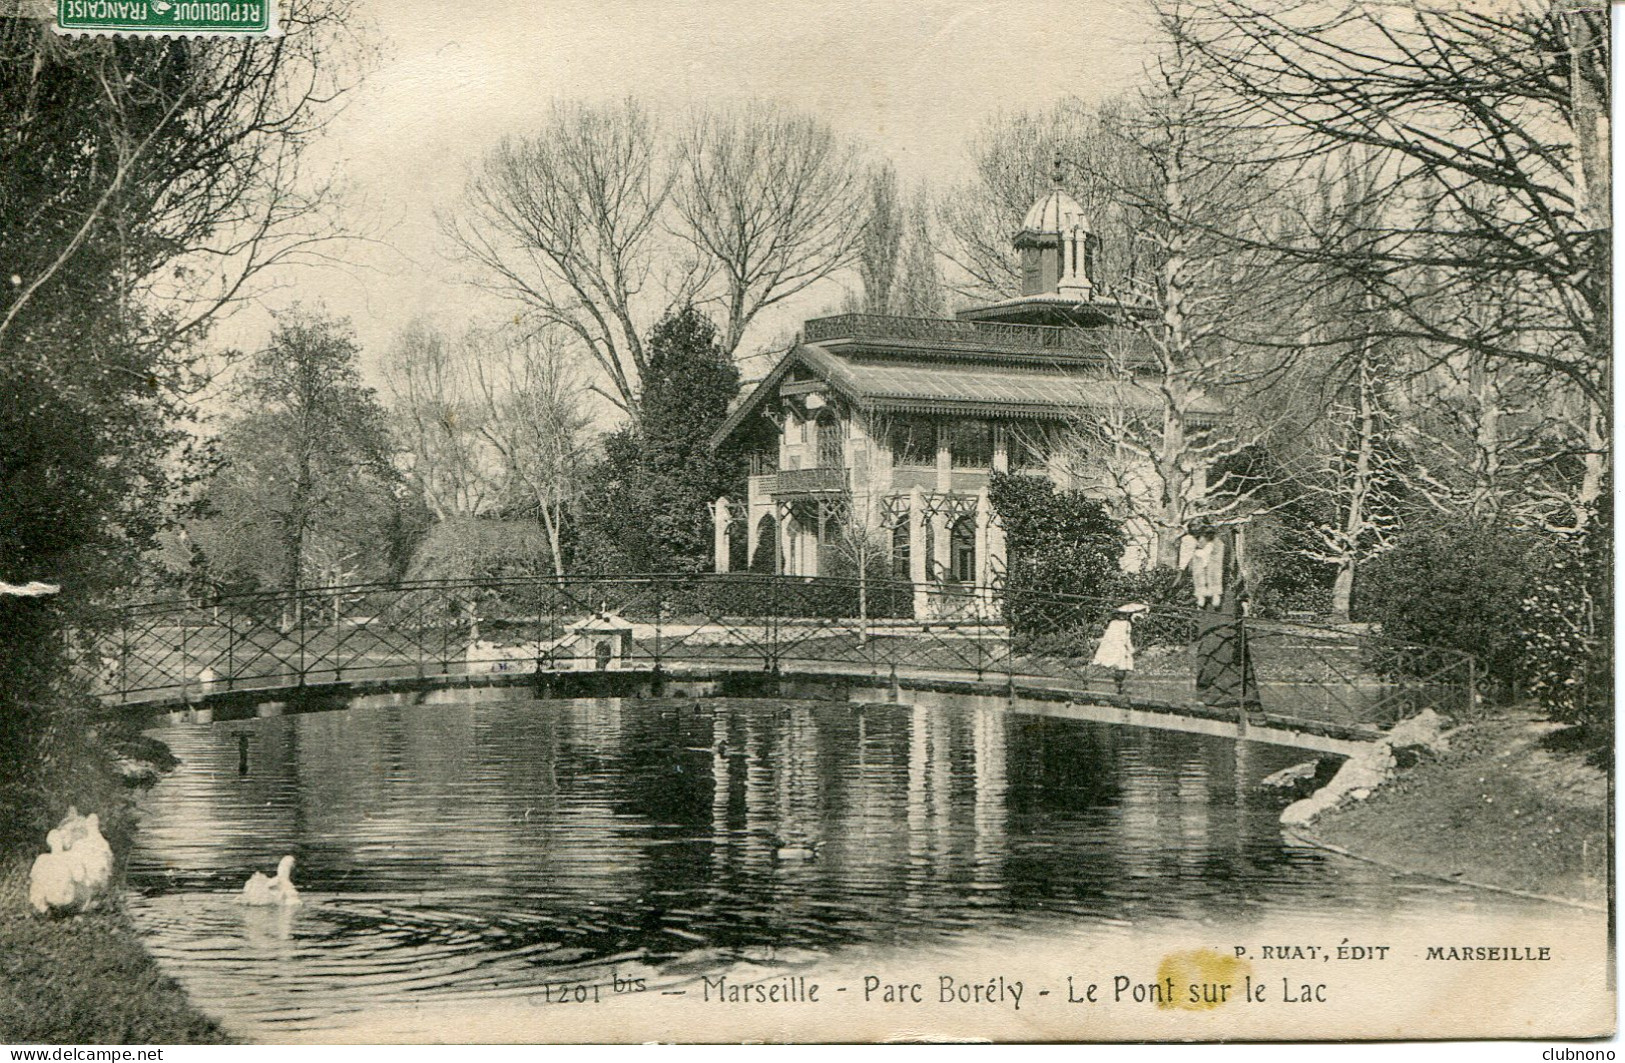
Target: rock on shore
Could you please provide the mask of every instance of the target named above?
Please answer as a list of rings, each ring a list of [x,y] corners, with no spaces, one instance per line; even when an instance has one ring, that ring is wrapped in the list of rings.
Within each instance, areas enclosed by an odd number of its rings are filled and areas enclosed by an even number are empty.
[[[1440,753],[1446,748],[1445,719],[1429,709],[1395,726],[1383,739],[1367,746],[1346,760],[1329,783],[1306,798],[1294,802],[1282,812],[1281,821],[1286,826],[1307,826],[1323,814],[1348,802],[1364,800],[1393,777],[1397,768]]]

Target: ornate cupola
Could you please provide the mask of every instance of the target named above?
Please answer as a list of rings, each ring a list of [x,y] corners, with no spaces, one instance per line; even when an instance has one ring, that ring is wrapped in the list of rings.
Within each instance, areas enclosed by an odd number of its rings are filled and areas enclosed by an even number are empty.
[[[1062,161],[1057,152],[1050,190],[1031,206],[1013,239],[1021,258],[1022,296],[1057,295],[1087,301],[1093,296],[1092,270],[1094,255],[1094,240],[1087,217],[1079,203],[1062,188]]]

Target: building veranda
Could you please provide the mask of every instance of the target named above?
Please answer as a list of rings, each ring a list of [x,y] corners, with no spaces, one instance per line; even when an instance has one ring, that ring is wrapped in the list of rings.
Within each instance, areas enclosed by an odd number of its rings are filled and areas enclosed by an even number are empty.
[[[1047,476],[1060,488],[1103,494],[1105,454],[1092,458],[1074,444],[1090,424],[1106,417],[1157,416],[1159,376],[1140,325],[1148,311],[1104,294],[1093,279],[1097,242],[1080,205],[1057,185],[1030,208],[1013,240],[1023,268],[1020,296],[960,311],[951,320],[852,313],[807,320],[798,339],[712,436],[712,447],[734,446],[749,456],[746,497],[714,502],[715,569],[810,576],[882,574],[914,584],[917,618],[994,605],[1005,574],[1006,540],[987,493],[991,473],[1012,472]],[[1132,526],[1124,567],[1141,568],[1151,554],[1145,536]],[[1224,416],[1218,402],[1204,396],[1192,412],[1210,422]],[[1130,476],[1151,476],[1149,467],[1136,471],[1129,455]],[[1112,454],[1120,481],[1124,454]]]

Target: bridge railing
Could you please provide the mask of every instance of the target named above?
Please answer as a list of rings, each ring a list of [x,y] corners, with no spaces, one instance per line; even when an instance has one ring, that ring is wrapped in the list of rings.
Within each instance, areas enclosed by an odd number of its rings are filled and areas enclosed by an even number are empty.
[[[100,661],[103,696],[120,704],[187,702],[218,693],[347,683],[597,670],[680,672],[697,668],[837,673],[878,679],[945,677],[1046,685],[1084,694],[1117,694],[1116,673],[1091,662],[1118,601],[1077,596],[1025,596],[1011,623],[1002,602],[977,588],[871,580],[696,574],[446,581],[325,587],[142,604],[121,610]],[[1474,665],[1466,654],[1390,640],[1339,627],[1266,620],[1151,602],[1134,625],[1135,665],[1121,692],[1132,701],[1175,705],[1197,703],[1283,719],[1382,727],[1430,706],[1453,716],[1472,710]]]

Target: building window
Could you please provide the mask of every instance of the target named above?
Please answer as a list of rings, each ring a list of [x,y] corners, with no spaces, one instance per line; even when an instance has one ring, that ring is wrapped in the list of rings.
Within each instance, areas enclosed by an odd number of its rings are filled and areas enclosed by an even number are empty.
[[[844,467],[843,442],[840,422],[832,412],[826,409],[816,419],[817,443],[817,467],[827,469]]]
[[[909,523],[906,519],[893,526],[891,534],[891,572],[894,579],[908,581],[912,579],[910,560],[910,532]]]
[[[776,449],[769,451],[755,451],[749,454],[749,465],[750,475],[755,476],[771,474],[778,472],[779,456],[778,451]]]
[[[950,442],[953,468],[986,469],[992,466],[994,448],[992,425],[981,421],[956,422],[951,431]]]
[[[893,466],[934,467],[936,463],[937,441],[935,424],[929,420],[917,418],[904,418],[895,422],[890,432]]]
[[[976,579],[976,535],[974,519],[968,515],[957,520],[952,527],[950,535],[950,580],[961,583],[974,583]]]

